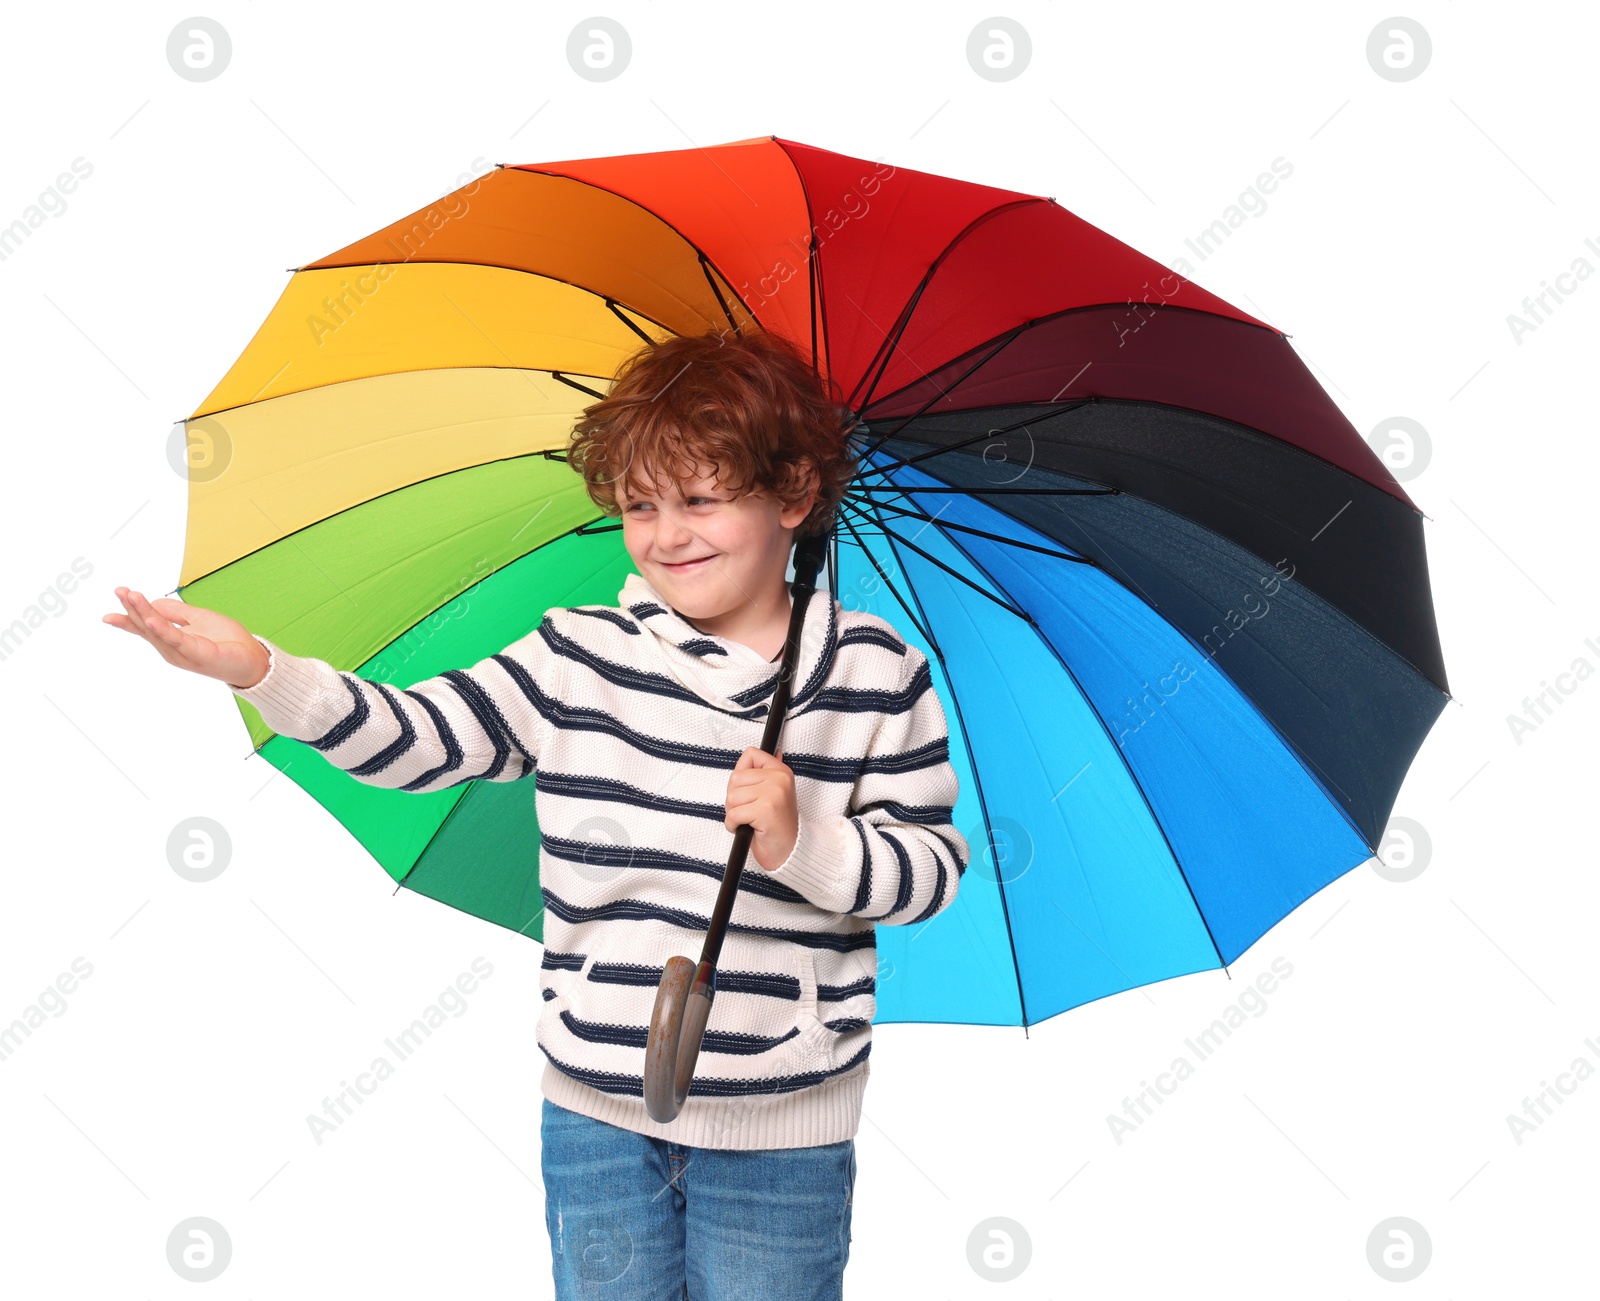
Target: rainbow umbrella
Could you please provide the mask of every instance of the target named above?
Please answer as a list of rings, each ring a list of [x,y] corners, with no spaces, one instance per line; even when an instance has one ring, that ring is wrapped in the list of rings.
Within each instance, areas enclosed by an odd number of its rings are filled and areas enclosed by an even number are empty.
[[[955,180],[765,137],[700,149],[497,168],[424,209],[295,272],[245,351],[189,419],[190,507],[180,595],[232,615],[287,648],[399,687],[475,662],[532,631],[548,607],[613,602],[632,562],[563,459],[570,426],[637,346],[675,334],[762,328],[797,340],[852,414],[861,466],[829,545],[825,585],[844,606],[880,614],[929,657],[961,786],[954,819],[977,850],[954,905],[925,925],[878,928],[877,1020],[1029,1024],[1103,995],[1231,962],[1309,896],[1374,855],[1406,770],[1448,697],[1417,508],[1276,331],[1042,197]],[[537,939],[542,936],[534,782],[472,782],[424,796],[362,785],[300,742],[273,734],[237,696],[255,748],[339,819],[399,885]]]

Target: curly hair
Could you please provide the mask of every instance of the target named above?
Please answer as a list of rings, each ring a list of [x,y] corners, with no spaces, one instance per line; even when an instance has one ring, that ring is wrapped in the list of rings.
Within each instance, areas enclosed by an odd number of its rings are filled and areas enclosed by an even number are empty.
[[[631,497],[652,493],[663,477],[681,482],[709,465],[720,486],[736,496],[763,491],[788,507],[803,501],[815,475],[816,501],[795,532],[795,540],[827,532],[858,463],[848,439],[855,420],[849,409],[836,403],[810,363],[793,343],[773,333],[747,330],[742,334],[716,330],[700,336],[682,335],[642,347],[624,361],[607,396],[585,408],[568,441],[567,463],[583,476],[589,497],[609,517],[621,516],[615,486],[623,481]]]

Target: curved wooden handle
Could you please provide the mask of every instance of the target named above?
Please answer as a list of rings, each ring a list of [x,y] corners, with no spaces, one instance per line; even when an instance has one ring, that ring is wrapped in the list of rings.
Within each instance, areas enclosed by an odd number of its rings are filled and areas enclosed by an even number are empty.
[[[660,1124],[672,1121],[680,1111],[689,1091],[715,989],[714,970],[708,962],[697,964],[682,955],[668,959],[658,989],[647,1040],[643,1088],[647,1113]]]

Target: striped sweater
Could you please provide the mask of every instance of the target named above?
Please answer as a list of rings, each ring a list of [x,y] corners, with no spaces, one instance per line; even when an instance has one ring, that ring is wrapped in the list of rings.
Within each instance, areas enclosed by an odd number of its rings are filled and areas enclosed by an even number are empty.
[[[968,843],[951,823],[959,783],[948,756],[947,723],[924,656],[878,615],[847,610],[821,587],[808,602],[790,708],[778,747],[794,775],[800,834],[789,858],[769,873],[748,853],[718,966],[717,986],[690,1094],[673,1122],[655,1123],[643,1108],[642,1073],[647,1030],[663,965],[674,954],[697,960],[734,836],[725,826],[728,779],[742,750],[759,744],[779,669],[744,644],[696,630],[638,573],[629,573],[615,606],[550,608],[534,631],[474,665],[397,690],[260,639],[272,659],[265,679],[237,693],[278,733],[303,741],[362,783],[419,792],[534,775],[545,943],[537,1040],[545,1055],[542,1094],[560,1106],[639,1132],[711,1149],[781,1148],[839,1142],[856,1134],[868,1071],[877,971],[875,924],[920,924],[951,904],[970,856]]]

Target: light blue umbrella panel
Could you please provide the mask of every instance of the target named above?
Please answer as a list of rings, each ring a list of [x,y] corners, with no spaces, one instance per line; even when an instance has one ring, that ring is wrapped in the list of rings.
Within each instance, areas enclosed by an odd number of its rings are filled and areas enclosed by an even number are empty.
[[[837,595],[844,606],[879,614],[927,656],[950,727],[950,757],[961,784],[954,819],[974,851],[953,905],[924,924],[878,927],[877,1020],[1029,1025],[1092,1000],[1152,982],[1230,964],[1268,929],[1321,888],[1372,856],[1373,849],[1305,760],[1218,665],[1213,654],[1105,568],[974,495],[934,492],[941,482],[907,464],[871,481],[895,488],[843,512],[837,538]],[[1232,557],[1243,572],[1273,571],[1256,557]]]

